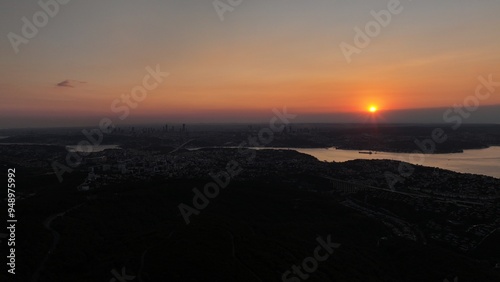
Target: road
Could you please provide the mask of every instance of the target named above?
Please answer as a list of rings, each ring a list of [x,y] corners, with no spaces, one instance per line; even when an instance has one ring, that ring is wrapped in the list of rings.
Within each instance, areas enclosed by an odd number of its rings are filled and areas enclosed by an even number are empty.
[[[44,227],[51,233],[53,238],[52,245],[37,269],[34,273],[31,280],[34,282],[38,281],[41,272],[45,269],[45,265],[48,260],[50,256],[56,248],[59,242],[60,238],[60,234],[50,226],[52,223],[56,218],[64,216],[66,213],[78,208],[84,204],[79,204],[64,211],[50,216],[45,219],[43,223]]]

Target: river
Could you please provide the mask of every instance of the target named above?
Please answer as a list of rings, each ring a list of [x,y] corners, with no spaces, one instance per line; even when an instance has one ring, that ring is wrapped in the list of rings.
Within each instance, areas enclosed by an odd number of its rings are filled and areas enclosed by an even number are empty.
[[[376,159],[384,159],[400,161],[431,167],[435,167],[462,173],[467,173],[490,176],[500,179],[500,146],[495,146],[484,149],[466,150],[462,153],[423,155],[424,159],[420,159],[409,153],[397,153],[375,152],[371,154],[360,154],[359,151],[347,150],[340,150],[333,148],[253,148],[254,149],[267,149],[284,150],[282,149],[294,150],[314,157],[321,161],[336,162],[344,162],[352,160],[361,159],[371,160]]]
[[[339,150],[333,148],[325,149],[294,149],[296,151],[310,155],[322,161],[337,162],[343,162],[358,159],[385,159],[403,161],[410,163],[424,165],[422,166],[436,167],[457,172],[485,175],[494,177],[500,179],[500,147],[490,147],[486,149],[466,150],[462,153],[424,155],[423,162],[417,157],[409,158],[413,154],[405,153],[397,153],[375,152],[372,154],[360,154],[359,151]]]
[[[100,152],[109,149],[121,149],[119,145],[103,145],[87,146],[69,145],[65,148],[70,152],[78,152],[91,153]]]

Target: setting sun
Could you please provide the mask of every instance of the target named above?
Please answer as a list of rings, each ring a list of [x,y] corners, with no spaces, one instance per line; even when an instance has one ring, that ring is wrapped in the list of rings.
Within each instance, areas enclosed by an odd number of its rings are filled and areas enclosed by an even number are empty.
[[[369,112],[374,113],[378,111],[376,110],[378,110],[376,106],[370,106],[369,108]]]

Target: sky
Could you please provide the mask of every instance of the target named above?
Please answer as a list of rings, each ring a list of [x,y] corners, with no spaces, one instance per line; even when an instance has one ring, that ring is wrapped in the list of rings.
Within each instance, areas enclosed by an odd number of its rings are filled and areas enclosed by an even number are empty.
[[[93,125],[106,116],[117,123],[166,122],[204,123],[221,122],[263,122],[273,117],[273,109],[286,107],[289,113],[297,114],[299,122],[354,122],[374,118],[382,122],[443,122],[443,115],[448,109],[474,99],[480,76],[500,83],[500,39],[498,35],[500,0],[456,0],[422,1],[401,0],[396,8],[394,0],[333,1],[329,0],[217,0],[218,9],[211,0],[133,0],[80,1],[72,0],[41,0],[37,1],[0,1],[0,128]],[[469,122],[500,123],[500,86],[497,82],[486,99],[476,99],[480,108],[472,112]],[[139,90],[152,68],[170,74],[156,81],[148,79],[150,88],[142,98],[127,104],[121,98]],[[357,44],[355,27],[363,30],[375,20],[372,13],[389,14],[391,18],[368,35],[368,44]],[[30,24],[38,23],[37,32],[26,32],[24,16]],[[51,3],[52,14],[45,17],[41,3]],[[358,49],[347,58],[341,44]],[[368,113],[370,105],[379,109],[375,114]]]

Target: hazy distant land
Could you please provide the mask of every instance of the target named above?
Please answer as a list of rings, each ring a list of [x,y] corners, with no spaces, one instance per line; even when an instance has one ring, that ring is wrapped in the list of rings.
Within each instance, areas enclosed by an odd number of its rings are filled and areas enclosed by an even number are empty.
[[[283,132],[275,136],[272,143],[267,147],[310,148],[324,148],[335,147],[339,149],[352,150],[411,153],[415,151],[426,153],[459,153],[467,149],[478,149],[500,145],[500,125],[463,125],[457,131],[446,125],[428,125],[366,124],[293,124],[286,127]],[[188,147],[203,147],[238,146],[250,136],[255,136],[263,125],[253,124],[251,125],[187,125],[185,131],[181,130],[181,125],[171,125],[167,131],[164,126],[126,126],[116,128],[113,133],[104,135],[100,144],[105,145],[118,145],[124,148],[140,148],[144,149],[165,146],[175,148],[189,141]],[[81,131],[86,128],[65,128],[63,129],[34,129],[2,130],[0,134],[11,137],[0,139],[0,143],[31,143],[61,145],[75,145],[86,138]],[[435,150],[427,150],[422,147],[426,140],[432,140],[434,130],[442,130],[446,140],[440,144],[435,142]]]

